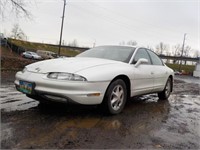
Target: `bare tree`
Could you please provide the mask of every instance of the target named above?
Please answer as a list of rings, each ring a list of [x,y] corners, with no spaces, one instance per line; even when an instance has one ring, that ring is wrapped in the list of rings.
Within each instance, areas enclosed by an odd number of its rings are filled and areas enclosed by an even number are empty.
[[[70,43],[68,44],[69,46],[74,47],[78,47],[78,43],[76,39],[75,39]]]
[[[30,18],[31,14],[28,9],[27,6],[28,3],[30,3],[30,1],[27,2],[26,0],[0,0],[0,15],[3,19],[6,15],[7,14],[11,12],[17,16],[15,17],[21,17],[22,15],[26,17],[26,18]]]
[[[137,42],[133,40],[131,40],[127,42],[123,41],[120,42],[119,45],[127,45],[136,46],[137,44]]]
[[[183,56],[188,57],[191,50],[192,50],[190,46],[186,46],[184,49],[183,54]]]
[[[174,46],[173,47],[172,55],[175,56],[180,56],[181,54],[181,50],[182,48],[180,44],[178,44]]]
[[[131,40],[127,42],[127,46],[128,45],[134,46],[137,45],[137,42],[132,40]]]
[[[172,53],[171,52],[168,48],[165,53],[167,57],[168,56],[171,56]]]
[[[14,24],[13,28],[11,32],[11,36],[9,37],[16,39],[24,40],[26,37],[26,35],[25,34],[19,26],[18,24]]]
[[[125,45],[125,41],[123,41],[118,44],[120,45]]]
[[[199,56],[200,58],[200,52],[197,50],[195,50],[194,57],[198,58]]]
[[[183,51],[183,56],[188,57],[191,50],[191,47],[189,46],[185,46],[185,47]],[[187,63],[187,61],[185,61],[185,66]]]
[[[180,44],[178,44],[172,47],[172,56],[180,56],[181,54],[181,52],[182,48]],[[174,64],[179,62],[179,60],[173,60],[173,62]]]
[[[162,55],[168,48],[168,46],[162,42],[160,42],[156,47],[156,52],[157,54],[161,54]]]
[[[149,49],[153,51],[154,51],[153,47],[152,47],[148,45],[147,44],[147,49]]]

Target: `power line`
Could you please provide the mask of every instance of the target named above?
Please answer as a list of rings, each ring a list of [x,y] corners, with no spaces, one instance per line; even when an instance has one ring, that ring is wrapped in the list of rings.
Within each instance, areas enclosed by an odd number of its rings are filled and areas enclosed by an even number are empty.
[[[73,6],[83,10],[82,12],[86,13],[87,12],[91,15],[95,16],[96,17],[98,15],[98,18],[103,18],[105,22],[106,21],[114,24],[116,25],[117,23],[119,26],[124,28],[130,32],[134,33],[134,34],[139,31],[135,28],[131,28],[130,25],[131,24],[127,24],[124,22],[122,22],[111,17],[110,18],[107,14],[106,16],[102,14],[98,14],[97,13],[92,11],[92,14],[87,8],[87,10],[80,6],[79,6],[72,4],[70,5]],[[140,36],[139,34],[140,38],[143,34],[143,36],[145,35],[150,38],[155,38],[156,36],[159,40],[162,37],[166,37],[162,35],[164,34],[163,33],[159,33],[155,34],[157,32],[149,33],[152,31],[144,31],[147,29],[142,29],[144,30],[140,30]],[[177,43],[177,40],[174,40],[177,39],[178,38],[175,38],[173,41],[176,41]],[[170,35],[170,40],[172,40],[172,35],[171,37]],[[96,13],[97,15],[94,14]]]
[[[112,11],[111,10],[106,8],[99,5],[95,2],[92,2],[88,0],[84,0],[87,1],[89,3],[90,3],[94,6],[96,6],[102,9],[115,15],[117,14],[117,16],[120,16],[124,18],[127,20],[132,20],[130,19],[126,19],[129,18],[128,16],[123,15],[120,13]],[[143,21],[137,18],[135,18],[133,19],[138,21],[136,22],[139,22],[143,24],[148,25],[148,27],[151,26],[157,29],[158,28],[162,29],[163,31],[163,27],[164,28],[169,31],[173,33],[173,34],[177,34],[176,33],[174,33],[178,31],[174,31],[165,27],[160,26],[158,25],[152,24],[148,22]]]

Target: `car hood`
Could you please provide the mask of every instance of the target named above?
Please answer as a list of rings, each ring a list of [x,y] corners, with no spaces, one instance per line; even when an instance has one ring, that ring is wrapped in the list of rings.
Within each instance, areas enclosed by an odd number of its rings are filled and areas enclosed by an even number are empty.
[[[76,72],[84,70],[90,68],[105,65],[113,64],[118,63],[123,63],[121,62],[110,60],[95,58],[90,58],[78,57],[74,57],[72,58],[62,58],[47,60],[39,62],[26,66],[27,70],[31,72],[43,73],[56,72],[61,72],[76,73]]]

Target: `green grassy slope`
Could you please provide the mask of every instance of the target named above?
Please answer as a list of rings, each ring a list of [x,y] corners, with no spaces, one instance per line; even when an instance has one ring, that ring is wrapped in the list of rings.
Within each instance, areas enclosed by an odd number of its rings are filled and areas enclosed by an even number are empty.
[[[20,46],[29,50],[33,51],[42,50],[51,51],[57,53],[58,51],[58,47],[49,45],[48,44],[38,43],[24,41],[12,39],[9,39],[9,41],[10,41],[14,44],[18,46]],[[61,48],[61,50],[60,54],[66,56],[74,56],[80,53],[80,51],[75,50],[68,48]]]
[[[193,72],[195,68],[195,66],[193,65],[182,65],[181,68],[181,70],[183,70],[187,73],[193,73]],[[178,72],[179,68],[179,64],[166,64],[166,65],[174,70],[177,70]]]
[[[58,47],[46,44],[40,43],[36,43],[24,41],[19,40],[9,39],[11,42],[17,45],[27,49],[28,50],[34,51],[39,50],[44,50],[51,51],[57,53],[58,51]],[[75,50],[71,48],[61,48],[61,55],[68,56],[74,56],[80,53],[80,51]],[[4,49],[6,48],[1,47],[1,55],[4,56],[16,57],[20,56],[16,54],[15,53],[10,51],[9,49]],[[192,73],[194,71],[195,67],[194,65],[182,65],[181,70],[183,70],[187,73]],[[165,64],[174,70],[179,70],[179,64]]]

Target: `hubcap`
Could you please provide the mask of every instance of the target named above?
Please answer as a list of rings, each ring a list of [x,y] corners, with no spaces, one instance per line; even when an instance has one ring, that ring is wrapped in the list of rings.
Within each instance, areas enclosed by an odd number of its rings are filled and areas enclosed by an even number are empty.
[[[116,111],[120,109],[122,104],[123,104],[124,98],[124,90],[122,86],[120,85],[118,85],[114,87],[112,91],[110,99],[111,103],[111,107]]]
[[[171,85],[170,80],[168,80],[165,90],[165,95],[168,97],[171,91]]]

